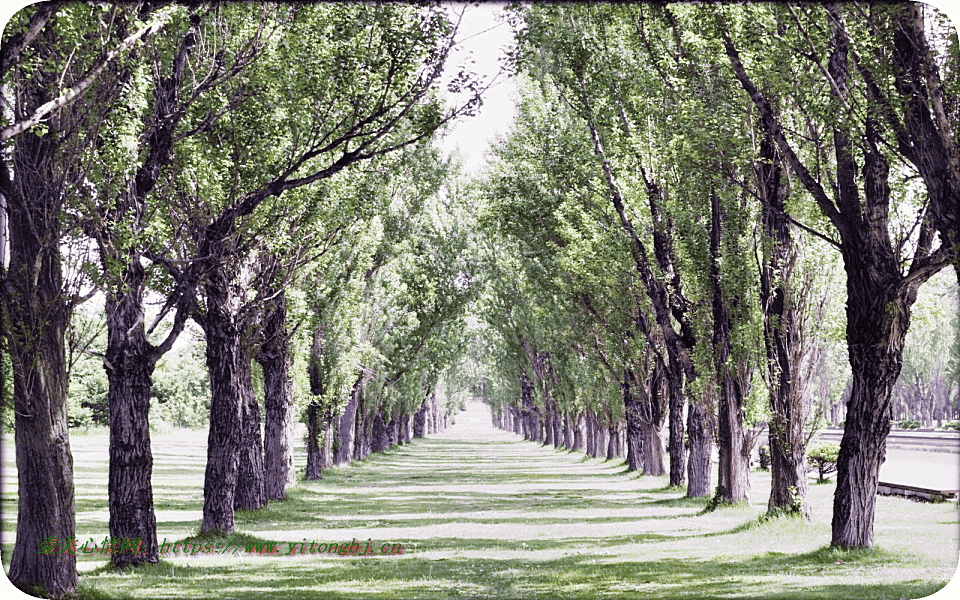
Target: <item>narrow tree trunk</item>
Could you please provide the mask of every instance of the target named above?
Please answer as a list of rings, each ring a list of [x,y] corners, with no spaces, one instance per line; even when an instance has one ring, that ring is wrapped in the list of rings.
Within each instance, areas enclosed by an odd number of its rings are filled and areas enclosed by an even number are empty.
[[[694,402],[688,405],[687,431],[690,447],[688,462],[688,479],[687,497],[709,496],[711,492],[710,464],[712,445],[712,437],[708,428],[708,417],[700,406]]]
[[[594,456],[595,452],[594,449],[595,445],[594,428],[593,424],[594,422],[592,410],[588,407],[585,411],[584,420],[584,452],[589,456]]]
[[[237,367],[242,405],[241,412],[242,426],[237,481],[237,487],[234,498],[234,509],[256,510],[267,504],[264,486],[263,442],[261,435],[261,416],[259,403],[254,392],[251,371],[252,359],[246,350],[241,349]]]
[[[573,450],[577,451],[584,450],[584,442],[583,427],[584,416],[582,412],[575,417],[573,424]]]
[[[665,373],[668,393],[669,419],[669,428],[668,451],[670,455],[669,468],[670,486],[682,486],[685,480],[686,452],[684,441],[683,409],[685,401],[683,387],[683,376],[679,366],[671,359],[671,363]]]
[[[294,409],[293,382],[290,373],[292,362],[289,346],[289,337],[286,327],[286,306],[285,293],[281,290],[272,301],[267,304],[262,317],[261,344],[257,359],[262,369],[264,381],[264,489],[267,500],[280,500],[286,498],[286,487],[295,484],[296,474],[293,456],[294,438]]]
[[[571,425],[571,421],[569,411],[564,411],[563,417],[564,425],[564,447],[568,450],[573,450],[574,446],[573,433]]]
[[[759,296],[764,317],[763,324],[770,390],[769,401],[771,415],[768,425],[771,477],[771,489],[768,505],[768,515],[784,511],[801,515],[806,521],[812,517],[806,500],[808,489],[805,459],[805,439],[804,428],[806,413],[803,397],[805,383],[800,364],[803,360],[802,336],[803,304],[799,295],[803,293],[796,282],[794,275],[796,257],[785,208],[788,191],[781,178],[782,167],[773,141],[766,135],[759,146],[763,159],[755,166],[763,210],[762,219],[765,238],[760,276]],[[836,405],[832,405],[832,422],[836,424]]]
[[[322,479],[322,469],[323,463],[319,441],[320,423],[320,403],[313,401],[307,406],[307,461],[305,475],[305,479],[310,480],[318,480]],[[325,443],[329,437],[329,429],[324,437]]]
[[[626,440],[627,454],[626,459],[628,471],[636,471],[642,469],[643,463],[640,412],[640,402],[636,395],[640,393],[634,371],[630,369],[624,369],[622,388],[626,426]]]

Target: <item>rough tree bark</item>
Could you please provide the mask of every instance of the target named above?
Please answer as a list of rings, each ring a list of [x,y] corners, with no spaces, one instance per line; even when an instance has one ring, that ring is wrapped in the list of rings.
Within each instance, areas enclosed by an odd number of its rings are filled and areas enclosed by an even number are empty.
[[[219,265],[212,270],[205,285],[206,312],[200,320],[206,339],[206,360],[211,386],[210,422],[208,435],[207,462],[205,470],[203,516],[200,533],[216,532],[230,535],[234,526],[234,501],[237,485],[243,422],[243,396],[240,388],[241,368],[241,331],[231,307],[234,302],[230,292],[232,278],[224,265],[226,261],[219,261]]]
[[[871,546],[879,468],[885,458],[886,438],[890,428],[890,402],[892,389],[902,366],[903,343],[910,321],[910,310],[920,285],[953,260],[949,245],[931,253],[935,230],[932,217],[924,218],[917,232],[916,250],[905,275],[901,270],[902,260],[890,239],[889,220],[890,201],[889,166],[880,146],[881,138],[870,112],[863,122],[863,136],[857,136],[863,157],[862,186],[858,180],[853,148],[845,130],[838,125],[833,125],[833,150],[836,163],[836,186],[832,200],[795,153],[771,106],[746,73],[732,40],[724,33],[724,45],[736,77],[757,108],[766,133],[774,139],[783,158],[840,234],[840,248],[847,277],[847,342],[853,382],[837,466],[837,480],[832,519],[832,545],[846,548]],[[833,31],[828,69],[831,94],[846,105],[847,101],[849,40],[837,4],[826,5]]]
[[[61,222],[59,217],[62,206],[52,169],[57,134],[55,130],[41,136],[28,133],[16,137],[12,161],[4,160],[0,173],[0,190],[7,204],[10,252],[8,269],[2,273],[4,319],[13,374],[18,502],[16,537],[8,576],[11,582],[25,590],[37,585],[55,597],[72,594],[77,585],[76,556],[53,549],[50,553],[42,552],[44,539],[69,540],[75,536],[75,510],[72,459],[68,435],[66,401],[68,384],[65,337],[71,314],[71,301],[64,295],[60,258]]]
[[[305,479],[310,480],[318,480],[322,479],[322,470],[323,466],[322,462],[321,449],[319,441],[321,405],[315,401],[311,401],[307,408],[308,413],[307,418],[307,461],[305,475]],[[329,436],[329,430],[327,430],[324,437],[325,441]]]
[[[344,464],[350,462],[353,454],[355,423],[358,407],[360,386],[362,385],[363,375],[359,374],[352,389],[349,400],[342,414],[340,415],[337,427],[338,445],[333,458],[333,463],[336,465]]]
[[[768,515],[783,512],[796,513],[809,521],[811,514],[806,499],[808,491],[805,457],[804,411],[801,365],[797,364],[802,357],[801,339],[802,309],[794,276],[796,257],[785,205],[788,190],[781,180],[782,166],[773,141],[766,135],[760,145],[761,160],[755,168],[762,208],[763,242],[759,297],[763,314],[763,327],[770,389],[769,400],[771,415],[768,425],[768,431],[771,460],[771,491],[768,503]]]
[[[707,427],[710,421],[704,412],[700,399],[688,404],[687,423],[687,431],[690,449],[688,463],[688,479],[687,497],[697,497],[710,495],[711,491],[710,458],[713,442],[713,437]]]
[[[293,381],[290,373],[293,361],[289,346],[289,336],[286,326],[286,297],[282,289],[263,307],[260,352],[255,356],[262,369],[264,384],[264,491],[267,500],[283,500],[286,496],[286,487],[295,484],[296,476],[293,456],[294,440],[294,410]]]
[[[711,202],[710,250],[711,262],[709,272],[712,294],[713,340],[714,361],[718,388],[717,438],[719,451],[717,496],[721,501],[732,504],[748,500],[750,487],[749,472],[749,452],[746,446],[743,409],[743,391],[736,365],[732,363],[732,342],[730,338],[733,325],[731,312],[740,301],[738,293],[734,293],[730,299],[725,298],[720,279],[721,244],[723,235],[724,212],[718,194],[712,192],[710,196]],[[732,252],[736,251],[735,243],[729,248]]]
[[[625,368],[622,386],[624,409],[624,413],[627,427],[626,434],[627,455],[626,459],[628,471],[636,471],[642,469],[643,463],[640,412],[640,400],[636,397],[640,392],[635,374],[632,369]]]
[[[665,473],[661,432],[666,413],[665,409],[666,403],[663,399],[663,376],[664,366],[660,357],[654,352],[653,357],[653,365],[649,372],[649,383],[645,392],[649,397],[645,401],[641,401],[640,428],[641,447],[643,455],[641,460],[644,475],[659,476]]]
[[[261,413],[259,403],[253,390],[251,350],[245,339],[239,351],[237,367],[238,381],[241,399],[241,421],[240,450],[238,463],[237,486],[234,497],[234,509],[255,510],[267,505],[264,481],[264,456],[261,432]]]

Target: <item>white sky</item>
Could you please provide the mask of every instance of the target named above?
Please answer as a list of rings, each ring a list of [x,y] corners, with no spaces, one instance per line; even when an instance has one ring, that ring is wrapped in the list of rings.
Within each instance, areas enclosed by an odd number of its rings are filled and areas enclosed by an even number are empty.
[[[467,66],[488,84],[492,81],[494,85],[483,96],[483,105],[477,115],[465,118],[455,123],[440,145],[447,152],[458,151],[464,161],[464,168],[467,173],[477,173],[484,163],[484,153],[497,133],[505,135],[513,119],[516,87],[513,78],[508,78],[505,73],[498,75],[506,51],[513,43],[512,31],[502,16],[504,2],[483,2],[478,5],[458,2],[448,4],[452,12],[466,9],[457,37],[460,42],[448,62],[450,72],[456,73],[461,65]],[[471,59],[476,62],[468,64]]]

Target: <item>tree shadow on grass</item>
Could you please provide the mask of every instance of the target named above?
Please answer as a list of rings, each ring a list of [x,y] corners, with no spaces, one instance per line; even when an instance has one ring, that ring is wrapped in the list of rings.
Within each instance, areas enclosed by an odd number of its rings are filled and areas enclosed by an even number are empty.
[[[119,573],[109,566],[92,571],[84,578],[104,590],[93,595],[77,594],[80,600],[120,596],[132,584],[151,590],[151,597],[166,598],[199,597],[211,592],[222,598],[264,598],[276,593],[299,598],[353,599],[358,597],[378,599],[416,597],[423,598],[613,598],[653,597],[671,599],[741,598],[808,599],[907,597],[923,597],[942,587],[946,581],[911,581],[888,584],[871,576],[870,567],[888,568],[904,562],[905,558],[882,552],[844,553],[844,564],[838,564],[834,549],[824,548],[801,554],[770,553],[723,559],[660,558],[653,560],[633,560],[587,553],[546,560],[536,558],[536,549],[531,549],[531,558],[513,559],[450,557],[430,559],[411,554],[398,557],[253,558],[235,563],[210,564],[202,560],[186,565],[166,561]],[[844,583],[821,584],[823,577],[835,577]]]

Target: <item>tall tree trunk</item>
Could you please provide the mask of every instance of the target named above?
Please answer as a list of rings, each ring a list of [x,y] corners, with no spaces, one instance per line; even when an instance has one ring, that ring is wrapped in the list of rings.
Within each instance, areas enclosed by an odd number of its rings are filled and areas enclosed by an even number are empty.
[[[243,398],[240,386],[241,369],[240,330],[235,315],[231,312],[230,279],[222,263],[210,272],[206,286],[206,313],[202,321],[206,342],[206,360],[211,387],[210,421],[207,448],[207,462],[205,471],[203,517],[200,533],[216,532],[230,535],[234,527],[234,500],[237,486],[241,439],[243,428]]]
[[[533,387],[525,373],[521,373],[520,377],[521,397],[521,403],[524,417],[523,420],[523,434],[526,440],[536,441],[539,427],[533,396]]]
[[[427,400],[424,398],[420,406],[414,414],[413,431],[413,438],[423,438],[425,434],[426,420]]]
[[[608,427],[608,440],[606,456],[606,460],[611,460],[619,456],[620,441],[619,428],[618,424],[611,423]]]
[[[734,323],[731,311],[740,302],[739,291],[731,294],[732,300],[725,299],[720,279],[721,246],[725,216],[718,193],[711,191],[710,264],[709,274],[712,291],[713,340],[715,369],[718,386],[718,400],[717,439],[719,448],[717,497],[727,503],[736,503],[748,500],[750,487],[749,474],[749,452],[744,452],[745,440],[743,406],[743,394],[737,367],[733,362],[731,332]],[[732,254],[738,250],[735,239],[727,245]]]
[[[627,455],[626,459],[628,471],[639,471],[643,466],[643,450],[641,434],[640,400],[636,397],[640,392],[634,371],[628,368],[624,370],[624,376],[622,386],[624,409],[626,424],[626,437]]]
[[[296,482],[296,474],[293,457],[294,439],[294,411],[293,382],[290,373],[292,366],[292,357],[289,347],[289,337],[286,326],[286,301],[284,292],[280,290],[274,299],[268,302],[263,311],[260,350],[256,358],[262,369],[264,381],[264,491],[267,500],[281,500],[286,498],[286,488]],[[313,445],[318,446],[314,438]]]
[[[688,479],[687,497],[697,497],[710,495],[710,465],[712,445],[712,433],[707,429],[708,419],[699,403],[692,402],[688,404],[687,427],[690,449],[688,461]]]
[[[544,445],[554,445],[554,438],[555,434],[554,429],[554,422],[552,408],[550,405],[546,405],[544,416],[544,429],[545,433],[544,438]]]
[[[158,562],[159,556],[151,480],[153,460],[150,442],[149,414],[152,379],[156,356],[145,335],[142,296],[144,273],[138,261],[130,263],[123,288],[108,295],[105,306],[108,340],[104,363],[108,381],[109,459],[108,491],[109,505],[109,533],[112,538],[141,540],[138,548],[129,547],[110,555],[115,566],[135,565],[145,562]]]
[[[891,393],[901,370],[903,345],[910,322],[910,307],[916,299],[917,285],[891,286],[878,276],[877,270],[861,258],[845,255],[848,279],[847,324],[848,350],[853,378],[853,387],[847,407],[847,416],[837,464],[837,487],[835,492],[832,525],[832,545],[844,547],[871,547],[873,543],[873,525],[880,466],[885,459],[886,437],[890,429],[890,409]]]
[[[307,463],[305,473],[305,480],[322,480],[322,471],[328,461],[332,463],[333,459],[332,454],[331,423],[333,418],[329,408],[325,409],[322,403],[325,390],[322,364],[323,352],[323,337],[324,327],[321,321],[314,330],[308,362],[307,369],[312,398],[307,409]],[[322,426],[324,432],[323,449],[319,437]],[[330,450],[324,458],[324,452],[328,447]],[[320,422],[323,415],[323,423]]]
[[[577,451],[584,450],[583,427],[584,415],[581,411],[573,420],[572,426],[573,428],[573,445],[572,450]]]
[[[305,480],[318,480],[322,479],[322,471],[323,463],[319,439],[320,427],[320,415],[321,411],[320,404],[315,401],[311,401],[307,408],[307,459],[305,475]],[[324,441],[325,443],[329,437],[329,430],[325,432]]]
[[[585,431],[584,436],[584,452],[589,456],[595,456],[595,432],[593,411],[588,406],[585,411],[584,420]]]
[[[807,375],[802,372],[803,352],[802,326],[804,305],[795,275],[796,256],[785,207],[788,190],[782,182],[782,167],[773,141],[766,135],[761,141],[760,150],[762,159],[755,167],[762,206],[762,220],[765,239],[763,244],[759,295],[763,317],[764,338],[770,387],[769,400],[771,416],[768,425],[771,465],[771,489],[768,505],[768,515],[784,511],[798,514],[808,521],[811,517],[810,508],[806,501],[808,490],[805,457],[805,439],[804,428],[806,416],[803,394]]]
[[[343,412],[339,418],[337,429],[338,440],[339,444],[335,453],[333,461],[335,465],[344,464],[350,462],[353,452],[355,423],[358,407],[360,386],[362,385],[363,375],[361,374],[356,379],[350,395],[350,398]]]
[[[371,437],[371,444],[370,446],[371,452],[381,452],[389,446],[389,438],[386,425],[383,418],[382,409],[377,411],[373,419]]]
[[[554,448],[560,448],[563,444],[563,434],[564,436],[563,423],[558,408],[555,402],[554,406],[554,410],[552,414],[553,418],[554,438]]]
[[[643,409],[640,421],[640,428],[641,446],[643,453],[642,461],[644,475],[661,476],[667,471],[664,466],[663,447],[661,431],[666,414],[665,410],[667,403],[664,399],[664,377],[665,367],[660,356],[656,352],[651,352],[652,364],[649,374],[649,382],[647,388],[647,398],[640,404]]]
[[[71,316],[71,306],[64,296],[60,256],[61,225],[60,220],[61,201],[56,189],[51,186],[56,134],[55,130],[42,136],[27,133],[15,138],[14,166],[5,161],[0,170],[0,191],[7,202],[10,250],[9,267],[3,274],[3,317],[13,372],[18,504],[16,538],[8,575],[11,582],[24,589],[38,585],[55,597],[73,593],[78,583],[75,555],[60,551],[42,552],[44,539],[69,540],[75,536],[75,509],[72,458],[69,442],[66,405],[68,385],[65,336]]]
[[[252,359],[246,347],[241,347],[238,356],[237,374],[241,398],[241,437],[236,491],[234,497],[234,509],[256,510],[267,504],[264,481],[263,444],[261,434],[261,415],[259,403],[253,390],[252,371]]]
[[[683,376],[679,366],[671,357],[671,362],[665,373],[668,393],[669,423],[668,451],[670,455],[669,466],[669,478],[671,486],[682,486],[685,479],[686,455],[685,453],[683,411],[685,400],[683,388]]]

